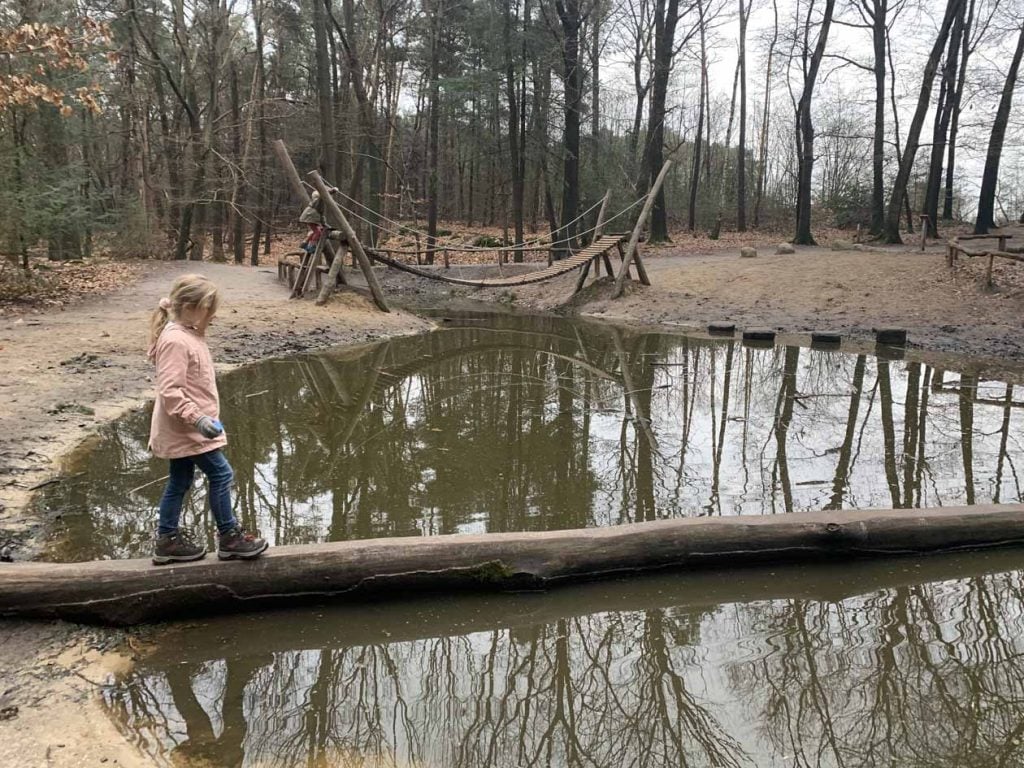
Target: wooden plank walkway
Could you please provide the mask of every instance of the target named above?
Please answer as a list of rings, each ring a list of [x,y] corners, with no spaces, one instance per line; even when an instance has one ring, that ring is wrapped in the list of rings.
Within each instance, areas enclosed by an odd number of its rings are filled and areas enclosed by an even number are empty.
[[[513,287],[542,281],[554,278],[582,267],[593,260],[620,246],[627,238],[626,233],[602,236],[582,250],[568,258],[557,262],[543,269],[516,276],[471,279],[454,277],[410,265],[387,256],[384,252],[367,249],[367,254],[370,258],[386,265],[424,278],[453,284],[477,287]]]

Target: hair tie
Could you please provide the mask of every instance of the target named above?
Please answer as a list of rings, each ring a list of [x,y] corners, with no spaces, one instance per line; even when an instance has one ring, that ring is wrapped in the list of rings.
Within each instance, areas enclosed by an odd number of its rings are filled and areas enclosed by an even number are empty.
[[[166,297],[164,297],[159,300],[159,307],[165,311],[169,311],[172,305],[170,299]]]

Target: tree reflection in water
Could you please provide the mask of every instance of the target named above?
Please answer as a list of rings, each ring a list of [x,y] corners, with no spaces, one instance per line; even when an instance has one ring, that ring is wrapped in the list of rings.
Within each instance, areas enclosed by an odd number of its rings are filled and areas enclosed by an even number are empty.
[[[735,342],[650,334],[552,319],[498,318],[393,341],[250,366],[223,377],[224,413],[237,480],[236,513],[248,525],[259,528],[276,544],[371,537],[586,527],[688,515],[768,514],[823,508],[909,507],[1021,500],[1024,409],[1012,386],[940,371],[922,364],[795,348],[744,349]],[[73,458],[68,474],[85,473],[46,490],[40,501],[46,512],[62,514],[51,557],[70,560],[145,554],[166,467],[145,453],[148,408],[111,425]],[[186,516],[197,527],[211,528],[201,486],[193,495]]]
[[[839,575],[832,566],[700,576],[666,576],[629,583],[597,585],[541,596],[496,597],[230,618],[177,630],[121,684],[107,691],[106,701],[122,727],[145,751],[162,760],[204,759],[217,766],[567,766],[956,766],[960,768],[1020,765],[1024,759],[1024,578],[1019,570],[987,572],[1023,564],[1018,553],[849,566]],[[907,570],[931,578],[944,571],[962,578],[915,585]],[[870,588],[868,593],[830,600],[836,586],[845,591]],[[751,600],[761,594],[791,596]]]

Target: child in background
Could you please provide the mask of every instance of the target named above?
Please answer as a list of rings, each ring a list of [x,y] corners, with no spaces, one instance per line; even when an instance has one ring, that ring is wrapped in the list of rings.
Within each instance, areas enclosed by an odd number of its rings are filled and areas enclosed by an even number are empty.
[[[309,203],[300,214],[299,221],[308,225],[309,231],[306,239],[300,247],[310,254],[314,253],[317,244],[325,229],[324,210],[324,203],[318,191],[313,191]],[[332,195],[338,191],[336,187],[328,187]]]
[[[201,275],[189,274],[179,277],[173,284],[169,297],[162,298],[151,319],[149,356],[156,366],[157,395],[152,416],[149,448],[156,456],[170,460],[169,477],[160,505],[159,524],[152,559],[157,564],[198,560],[206,555],[206,546],[195,542],[178,527],[185,494],[191,489],[196,466],[207,476],[209,487],[208,497],[218,530],[218,555],[220,559],[247,559],[259,556],[269,547],[265,540],[243,530],[234,517],[231,508],[232,469],[221,449],[228,443],[219,419],[219,399],[211,355],[205,341],[205,333],[218,308],[218,287]]]

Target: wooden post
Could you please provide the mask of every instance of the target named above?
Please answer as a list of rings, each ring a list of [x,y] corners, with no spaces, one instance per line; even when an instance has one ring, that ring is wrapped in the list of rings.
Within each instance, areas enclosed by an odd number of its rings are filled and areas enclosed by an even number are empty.
[[[598,214],[594,231],[592,237],[591,242],[593,242],[600,238],[603,232],[605,212],[610,196],[610,189],[608,189],[602,201]]]
[[[308,263],[306,275],[299,293],[300,297],[309,287],[311,278],[314,273],[319,274],[319,264],[324,248],[324,244],[328,241],[327,232],[323,231],[318,241],[314,251]]]
[[[375,303],[381,310],[386,312],[390,311],[379,285],[373,272],[372,265],[354,231],[337,204],[331,196],[327,187],[317,171],[311,171],[306,175],[320,194],[325,206],[325,213],[336,228],[342,230],[362,270]],[[321,296],[330,289],[340,267],[340,261],[336,258],[328,274],[328,278],[325,282],[325,290],[321,290]],[[317,302],[322,303],[319,296]]]
[[[665,163],[651,188],[642,210],[630,238],[623,263],[617,276],[613,297],[620,297],[624,289],[624,283],[635,254],[636,248],[642,231],[650,215],[656,197],[663,183],[672,162],[668,159]]]
[[[295,195],[306,205],[310,205],[311,199],[305,188],[291,159],[286,146],[282,139],[273,141],[273,149],[287,177]],[[327,242],[325,247],[329,256],[332,260],[332,268],[335,255],[333,243]],[[337,280],[342,284],[348,284],[343,271],[338,271]],[[323,303],[318,297],[317,303]]]
[[[605,212],[610,196],[610,189],[607,190],[598,213],[597,219],[591,242],[596,242],[600,237],[603,229]],[[578,293],[583,288],[592,263],[595,265],[595,280],[599,275],[599,256],[585,263],[582,268],[575,288],[574,293]]]
[[[929,216],[926,214],[920,214],[921,239],[920,240],[920,251],[924,253],[926,244],[928,228]]]
[[[994,257],[993,253],[988,253],[988,262],[985,277],[985,286],[990,289],[993,285],[992,277]]]

